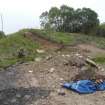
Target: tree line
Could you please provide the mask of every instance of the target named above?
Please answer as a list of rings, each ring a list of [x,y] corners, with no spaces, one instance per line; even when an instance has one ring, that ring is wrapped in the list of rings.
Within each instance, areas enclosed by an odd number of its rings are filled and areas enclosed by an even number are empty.
[[[99,26],[99,22],[100,23],[98,18],[98,14],[96,12],[89,8],[85,8],[79,9],[81,8],[75,9],[66,5],[62,5],[60,8],[54,7],[53,7],[48,11],[43,12],[40,16],[40,19],[41,25],[44,29],[57,31],[60,32],[58,31],[63,32],[79,32],[88,34],[89,33],[93,30],[98,26]]]

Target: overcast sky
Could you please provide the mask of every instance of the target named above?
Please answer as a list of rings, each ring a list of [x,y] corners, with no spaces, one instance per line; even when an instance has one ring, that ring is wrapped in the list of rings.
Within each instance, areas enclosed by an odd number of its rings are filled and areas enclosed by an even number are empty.
[[[103,22],[105,22],[105,0],[0,0],[0,12],[3,16],[4,22],[4,30],[6,33],[10,33],[20,30],[18,29],[27,28],[38,28],[40,27],[39,18],[40,14],[45,11],[50,9],[53,5],[54,6],[60,7],[63,4],[65,4],[74,8],[77,8],[88,7],[94,10],[98,13],[100,21]],[[1,20],[0,22],[0,31],[1,29]]]

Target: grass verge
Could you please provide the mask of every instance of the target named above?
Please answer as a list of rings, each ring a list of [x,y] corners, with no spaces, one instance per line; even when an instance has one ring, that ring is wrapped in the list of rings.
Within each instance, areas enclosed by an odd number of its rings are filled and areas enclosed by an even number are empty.
[[[24,37],[22,32],[18,32],[13,34],[7,36],[7,37],[0,39],[0,68],[6,68],[4,67],[9,66],[15,64],[16,62],[20,62],[22,61],[24,62],[33,60],[34,58],[38,56],[38,52],[37,54],[36,49],[40,47],[40,45],[38,43],[34,42],[33,42],[30,40]],[[17,51],[21,48],[26,49],[24,50],[28,53],[26,57],[22,58],[18,58],[17,55]]]
[[[36,34],[37,32],[37,36],[38,35],[49,40],[51,40],[58,43],[62,43],[66,45],[70,45],[83,44],[93,44],[97,47],[104,49],[105,49],[105,37],[100,37],[92,35],[86,35],[78,33],[69,33],[55,32],[48,31],[36,29],[23,29],[25,30],[21,30],[21,32],[25,32],[26,31],[31,32]]]

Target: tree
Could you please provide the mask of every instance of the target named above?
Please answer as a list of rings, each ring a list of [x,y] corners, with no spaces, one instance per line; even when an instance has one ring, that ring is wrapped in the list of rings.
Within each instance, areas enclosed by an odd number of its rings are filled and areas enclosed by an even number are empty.
[[[47,11],[43,12],[40,16],[40,18],[41,22],[40,20],[41,24],[41,27],[46,28],[47,24],[49,23],[48,16],[48,12]]]
[[[103,23],[99,25],[96,29],[96,33],[94,33],[98,36],[102,36],[105,37],[105,23]]]
[[[97,13],[89,8],[84,8],[75,10],[72,8],[68,6],[64,5],[63,4],[60,8],[60,9],[56,7],[51,8],[47,13],[47,11],[42,13],[40,17],[41,21],[41,26],[43,26],[43,28],[50,28],[56,31],[69,32],[79,32],[88,33],[92,30],[98,25],[99,25],[99,22]]]
[[[54,7],[50,9],[48,17],[49,19],[49,23],[51,24],[51,28],[57,31],[60,31],[60,18],[61,20],[60,15],[60,10],[58,8]]]
[[[2,31],[0,31],[0,38],[1,38],[5,37],[5,33]]]
[[[99,25],[99,21],[97,17],[98,17],[97,13],[92,10],[89,8],[83,8],[79,14],[80,16],[80,20],[82,25],[81,26],[81,32],[86,33],[88,33],[92,30],[98,25]]]
[[[72,32],[72,28],[73,30],[72,26],[72,22],[74,13],[74,9],[65,5],[62,5],[60,9],[61,16],[60,14],[62,21],[62,26],[61,24],[62,29],[61,27],[62,30],[60,31],[68,32]]]

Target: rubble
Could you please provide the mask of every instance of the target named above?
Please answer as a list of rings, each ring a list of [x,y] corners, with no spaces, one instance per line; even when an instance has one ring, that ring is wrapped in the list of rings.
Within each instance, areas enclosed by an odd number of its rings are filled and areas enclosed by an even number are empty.
[[[85,64],[86,66],[86,61],[85,63],[84,59],[82,59],[76,56],[74,56],[69,60],[69,64],[70,62],[71,66],[75,66],[80,68],[84,66]]]
[[[65,89],[58,89],[57,91],[58,95],[65,96],[66,94],[64,90]]]
[[[42,54],[40,53],[45,53],[45,50],[39,49],[36,50],[38,54],[39,53]]]
[[[60,81],[63,81],[65,79],[61,78],[60,77]]]
[[[86,61],[87,63],[94,67],[98,68],[97,64],[93,61],[91,59],[87,58]]]
[[[76,69],[77,67],[78,71],[77,73],[76,71],[76,74],[72,76],[71,81],[81,80],[88,79],[92,80],[93,79],[97,79],[95,80],[99,79],[96,77],[99,77],[99,74],[96,72],[100,70],[103,71],[104,71],[104,69],[96,64],[96,63],[87,57],[84,56],[78,53],[74,54],[71,54],[69,59],[66,59],[69,57],[64,54],[60,55],[65,58],[63,65],[66,66],[70,66],[75,68]],[[100,74],[100,78],[101,78],[105,77],[105,76],[101,75]]]
[[[35,58],[36,63],[37,62],[39,62],[43,59],[39,57]]]
[[[49,60],[53,57],[50,55],[46,57],[46,60]]]
[[[52,68],[48,71],[51,73],[53,73],[55,69],[56,68]]]
[[[31,73],[34,71],[31,70],[27,72]]]
[[[50,103],[45,105],[62,105],[62,103],[66,103],[68,105],[73,104],[73,105],[79,102],[79,104],[77,105],[84,105],[85,101],[86,102],[93,105],[97,104],[95,102],[93,103],[92,97],[95,101],[97,99],[99,104],[102,100],[104,100],[104,98],[100,99],[99,97],[101,97],[103,93],[96,93],[89,96],[90,95],[85,95],[81,97],[81,96],[72,92],[68,92],[68,90],[62,88],[63,84],[66,82],[70,82],[78,80],[89,79],[93,80],[94,79],[100,80],[105,78],[104,74],[105,72],[103,68],[95,63],[98,67],[98,69],[89,62],[87,62],[92,60],[91,59],[87,57],[82,55],[82,54],[73,53],[67,52],[69,53],[64,53],[60,52],[62,53],[52,53],[48,55],[44,58],[40,57],[35,58],[35,61],[37,62],[31,62],[31,63],[18,65],[14,67],[15,70],[13,70],[12,66],[9,71],[14,72],[12,71],[16,71],[13,75],[6,75],[9,73],[5,73],[5,75],[3,76],[1,76],[1,88],[4,87],[2,88],[8,87],[7,81],[11,82],[9,86],[12,85],[12,86],[16,86],[16,84],[20,87],[39,87],[37,88],[43,87],[51,91],[51,95],[47,96],[47,98],[39,99],[36,101],[34,100],[36,105],[42,105],[44,101],[45,103],[49,103],[48,102]],[[25,94],[24,96],[19,92],[16,96],[17,102],[19,98],[20,99],[22,99],[24,103],[25,101],[23,100],[33,99],[31,98],[34,94],[35,96],[35,100],[39,94],[46,94],[42,92],[42,93],[35,91],[35,94],[32,90],[32,95],[30,98],[29,94]],[[103,101],[102,105],[104,105],[104,101]],[[38,102],[41,104],[37,104],[36,102]],[[84,99],[81,103],[82,98]],[[78,98],[80,100],[75,100]],[[87,58],[89,59],[88,61],[87,60],[86,62]],[[14,101],[13,99],[14,103],[17,103]],[[5,71],[8,72],[8,70]],[[100,82],[98,81],[97,81],[95,82]],[[8,100],[7,98],[6,102]],[[43,100],[42,104],[41,102]],[[17,70],[16,68],[17,66]],[[103,77],[102,75],[103,73]]]

